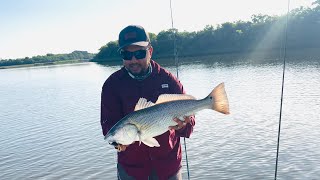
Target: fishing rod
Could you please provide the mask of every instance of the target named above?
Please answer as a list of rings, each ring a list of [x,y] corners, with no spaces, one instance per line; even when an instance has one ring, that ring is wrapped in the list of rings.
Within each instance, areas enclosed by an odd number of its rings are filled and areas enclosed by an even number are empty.
[[[274,180],[276,180],[277,179],[278,163],[279,152],[280,142],[281,124],[282,116],[283,96],[284,90],[285,72],[286,64],[287,46],[288,27],[289,16],[290,6],[290,0],[288,0],[287,13],[286,17],[285,32],[284,48],[283,63],[282,83],[281,96],[280,108],[279,121],[278,131],[277,146],[276,160],[275,171]]]
[[[176,76],[179,80],[179,61],[177,53],[176,40],[176,30],[174,28],[173,16],[172,9],[172,1],[170,0],[170,4],[171,20],[171,24],[172,30],[175,32],[173,33],[174,39],[173,45],[174,51],[174,56],[176,67]],[[188,176],[188,180],[190,180],[189,166],[188,162],[187,149],[186,139],[187,138],[183,137],[184,141],[184,146],[186,159],[187,171]]]

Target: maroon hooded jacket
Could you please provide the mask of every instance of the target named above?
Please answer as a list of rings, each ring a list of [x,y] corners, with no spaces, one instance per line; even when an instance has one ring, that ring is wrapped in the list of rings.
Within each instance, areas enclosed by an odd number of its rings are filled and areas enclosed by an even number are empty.
[[[164,69],[158,64],[152,60],[151,61],[152,73],[145,79],[141,81],[131,78],[124,67],[111,75],[105,82],[102,89],[101,102],[101,123],[103,134],[104,135],[110,130],[113,125],[126,115],[134,110],[136,104],[141,97],[145,98],[149,101],[155,102],[160,94],[180,94],[185,93],[182,85],[171,73]],[[181,167],[181,161],[182,157],[181,150],[180,137],[189,137],[192,132],[195,121],[192,116],[190,124],[187,124],[185,128],[178,131],[176,130],[169,130],[165,133],[154,138],[159,142],[160,147],[148,147],[142,143],[139,147],[139,142],[129,145],[126,150],[118,153],[118,163],[124,168],[128,175],[140,180],[141,179],[147,179],[153,169],[155,170],[159,179],[167,179],[178,171]]]

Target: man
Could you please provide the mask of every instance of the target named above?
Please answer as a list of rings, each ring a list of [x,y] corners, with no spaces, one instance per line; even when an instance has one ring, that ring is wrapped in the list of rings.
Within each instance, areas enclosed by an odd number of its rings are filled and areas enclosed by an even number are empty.
[[[119,35],[119,51],[122,58],[124,67],[111,75],[105,82],[102,88],[101,103],[101,123],[103,135],[107,134],[113,125],[126,115],[133,111],[139,98],[143,97],[150,101],[155,102],[160,94],[180,94],[185,93],[182,85],[173,75],[151,59],[153,51],[148,34],[143,27],[135,25],[130,25],[123,29]],[[182,179],[181,174],[181,164],[182,154],[181,150],[180,137],[189,137],[193,130],[195,123],[194,116],[185,117],[184,121],[175,118],[177,125],[172,127],[168,127],[168,131],[161,135],[155,137],[161,147],[148,147],[142,143],[136,142],[128,146],[122,145],[115,145],[120,152],[118,152],[118,162],[117,166],[118,174],[118,179],[136,179],[140,180],[149,179]]]

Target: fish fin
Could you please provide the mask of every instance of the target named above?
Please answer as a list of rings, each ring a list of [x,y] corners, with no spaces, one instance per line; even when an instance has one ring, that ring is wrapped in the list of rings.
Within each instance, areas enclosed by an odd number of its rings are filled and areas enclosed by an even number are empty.
[[[196,98],[190,95],[184,94],[163,94],[159,96],[158,99],[155,104],[158,104],[171,101],[181,100],[185,100],[196,99]]]
[[[137,103],[135,107],[134,111],[136,111],[146,108],[150,107],[154,105],[154,103],[150,101],[146,101],[148,100],[144,98],[140,98]]]
[[[144,144],[150,147],[160,147],[160,145],[156,139],[152,137],[151,138],[145,139],[142,141]]]
[[[229,109],[229,104],[226,92],[225,93],[224,83],[221,83],[217,86],[216,86],[208,96],[207,98],[213,99],[212,100],[211,108],[214,110],[224,114],[230,114]]]
[[[142,141],[141,140],[141,133],[138,133],[139,145],[140,146]]]

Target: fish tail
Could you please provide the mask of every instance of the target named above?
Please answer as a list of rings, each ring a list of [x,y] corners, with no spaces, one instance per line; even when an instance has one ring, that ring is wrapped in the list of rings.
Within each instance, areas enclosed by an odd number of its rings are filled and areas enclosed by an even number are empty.
[[[211,109],[212,108],[214,110],[224,114],[230,114],[229,109],[229,104],[228,100],[227,95],[224,88],[224,83],[221,83],[217,86],[216,86],[208,96],[208,98],[212,99]]]

